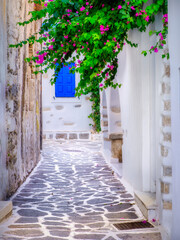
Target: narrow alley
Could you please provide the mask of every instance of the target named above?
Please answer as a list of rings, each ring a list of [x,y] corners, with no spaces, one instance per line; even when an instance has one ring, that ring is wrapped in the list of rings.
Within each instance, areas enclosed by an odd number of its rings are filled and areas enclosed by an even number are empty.
[[[100,142],[82,141],[71,141],[59,140],[59,141],[46,140],[44,144],[41,161],[18,191],[12,198],[13,204],[13,216],[0,225],[0,239],[3,240],[29,240],[61,240],[82,239],[101,240],[134,239],[150,239],[157,240],[161,239],[157,229],[147,229],[123,231],[117,230],[112,223],[118,223],[126,221],[143,221],[143,218],[134,202],[133,197],[124,187],[120,180],[112,170],[106,163],[100,152],[101,145]]]

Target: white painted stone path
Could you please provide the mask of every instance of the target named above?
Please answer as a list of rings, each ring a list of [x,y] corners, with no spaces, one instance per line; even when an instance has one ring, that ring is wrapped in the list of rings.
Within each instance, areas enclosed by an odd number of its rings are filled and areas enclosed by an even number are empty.
[[[44,144],[42,155],[42,159],[28,179],[13,197],[12,199],[14,207],[12,217],[0,224],[0,240],[75,240],[79,239],[84,240],[128,240],[132,239],[145,240],[157,240],[161,239],[158,229],[149,230],[149,229],[136,231],[130,230],[125,232],[117,230],[113,225],[113,223],[142,220],[144,219],[134,202],[134,198],[125,188],[120,180],[106,163],[100,152],[101,145],[100,142],[82,141],[58,141],[46,140]]]

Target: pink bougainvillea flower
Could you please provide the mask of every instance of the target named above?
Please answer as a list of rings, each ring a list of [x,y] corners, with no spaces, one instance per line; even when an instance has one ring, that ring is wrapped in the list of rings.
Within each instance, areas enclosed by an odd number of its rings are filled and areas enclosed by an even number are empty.
[[[147,21],[148,23],[149,19],[149,17],[148,15],[145,19],[145,21]]]
[[[136,17],[139,16],[139,13],[136,13],[135,15]]]
[[[86,15],[89,15],[89,12],[86,12]]]
[[[143,220],[142,223],[147,223],[147,221],[145,220]]]
[[[127,24],[131,23],[129,22],[131,21],[127,21]]]
[[[89,2],[86,2],[86,5],[89,5]]]
[[[65,45],[61,44],[61,48],[62,47]]]
[[[112,71],[114,67],[113,65],[112,65],[108,65],[107,67],[111,69]]]
[[[97,74],[98,77],[100,74]]]
[[[80,11],[84,11],[85,9],[85,7],[83,5],[80,9]]]
[[[156,222],[156,219],[152,219],[152,222]]]
[[[103,86],[102,82],[100,85],[99,83],[99,87],[103,87]]]
[[[134,6],[131,6],[131,9],[134,10],[135,10]]]
[[[50,50],[53,50],[53,45],[51,45],[47,48]]]
[[[109,76],[109,73],[106,73],[106,76]]]
[[[90,9],[94,7],[92,6],[90,6]]]
[[[84,47],[85,46],[82,46],[82,50]]]
[[[162,33],[159,33],[160,39],[163,40],[164,39]]]
[[[114,8],[112,8],[112,11],[114,11]]]
[[[72,14],[67,14],[67,16],[70,16]]]
[[[106,43],[103,44],[106,45]]]
[[[104,7],[104,4],[102,4],[102,7]]]
[[[44,6],[47,7],[47,3],[44,3]]]
[[[107,42],[110,42],[108,39]]]
[[[115,37],[112,39],[116,42],[117,41]]]
[[[129,2],[127,2],[127,5],[129,5]]]
[[[87,45],[90,43],[86,42]]]
[[[120,5],[119,4],[118,9],[121,9],[123,7]]]
[[[63,37],[66,39],[68,39],[68,35]]]
[[[79,25],[79,23],[76,24]]]
[[[154,52],[156,52],[157,54],[158,50],[157,47],[156,49],[155,47]]]
[[[92,67],[89,68],[92,69]]]
[[[73,46],[75,47],[76,45],[74,42]]]
[[[78,60],[78,63],[81,64],[81,62],[82,61]]]
[[[151,46],[151,49],[155,48],[153,47],[155,46]]]
[[[90,49],[91,48],[88,48],[88,52]]]

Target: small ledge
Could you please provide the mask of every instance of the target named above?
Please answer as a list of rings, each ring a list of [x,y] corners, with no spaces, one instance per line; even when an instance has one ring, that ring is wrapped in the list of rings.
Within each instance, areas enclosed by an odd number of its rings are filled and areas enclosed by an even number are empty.
[[[1,222],[5,219],[9,217],[12,213],[12,202],[10,201],[0,201],[0,222]]]
[[[146,192],[135,191],[134,193],[135,195],[135,200],[137,204],[145,218],[149,220],[156,219],[157,204],[156,203],[156,195],[154,193]]]
[[[109,139],[114,140],[122,140],[123,138],[123,133],[122,132],[120,133],[112,133],[109,135]]]

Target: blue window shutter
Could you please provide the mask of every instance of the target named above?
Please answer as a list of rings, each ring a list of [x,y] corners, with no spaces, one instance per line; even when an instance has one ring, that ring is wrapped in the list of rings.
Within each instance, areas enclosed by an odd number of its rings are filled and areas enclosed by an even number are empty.
[[[58,74],[55,85],[55,97],[75,97],[75,74],[70,73],[69,67],[75,66],[75,64],[73,63],[67,66],[63,66]]]

